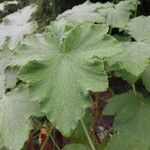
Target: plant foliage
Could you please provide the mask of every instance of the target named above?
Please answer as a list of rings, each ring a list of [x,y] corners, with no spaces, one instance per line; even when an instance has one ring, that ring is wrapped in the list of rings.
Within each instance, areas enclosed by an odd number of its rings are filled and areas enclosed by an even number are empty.
[[[70,144],[65,145],[62,150],[96,150],[100,149],[109,150],[149,150],[150,146],[149,142],[150,134],[149,129],[150,105],[149,101],[150,81],[150,16],[139,16],[138,7],[141,1],[135,0],[124,0],[126,1],[100,3],[98,2],[94,4],[88,1],[61,14],[45,28],[45,32],[37,33],[37,24],[32,17],[33,13],[38,9],[35,5],[30,5],[16,12],[5,17],[0,25],[0,128],[0,149],[16,150],[20,150],[28,139],[31,129],[34,129],[38,121],[40,125],[35,131],[43,129],[46,136],[50,136],[55,146],[59,149],[52,137],[51,132],[53,133],[54,129],[58,131],[65,137],[70,139]],[[113,126],[102,119],[109,116],[114,117]],[[124,91],[117,87],[119,76],[123,86],[127,86]],[[111,94],[103,97],[99,95],[106,93]],[[113,95],[107,102],[104,100]],[[115,85],[110,81],[115,79]],[[117,96],[116,93],[122,93]]]
[[[97,91],[103,91],[107,89],[108,85],[107,76],[104,69],[103,59],[113,55],[121,51],[117,41],[113,38],[106,34],[108,30],[107,25],[96,25],[85,23],[87,24],[83,24],[75,26],[65,38],[62,44],[53,33],[45,33],[43,39],[41,42],[34,36],[30,38],[30,43],[26,43],[27,51],[31,52],[39,48],[41,44],[43,50],[38,60],[34,59],[31,60],[20,69],[18,76],[21,80],[29,84],[29,95],[31,100],[40,102],[41,108],[42,111],[47,114],[48,118],[52,122],[54,126],[65,134],[69,134],[71,130],[75,128],[79,119],[83,117],[85,108],[89,106],[90,102],[90,99],[88,94],[88,90]],[[101,60],[92,59],[94,56],[98,56]],[[113,45],[113,52],[109,51]],[[71,113],[74,117],[69,117]],[[25,51],[24,46],[22,51]],[[17,50],[20,52],[22,49]]]
[[[148,129],[149,127],[149,114],[150,108],[149,110],[150,105],[149,101],[149,97],[145,98],[139,93],[135,94],[131,91],[124,94],[119,95],[115,96],[111,99],[109,101],[104,111],[102,112],[106,115],[115,115],[115,119],[113,127],[117,134],[114,135],[111,139],[109,143],[106,148],[106,150],[121,149],[125,150],[130,149],[135,149],[139,150],[142,149],[147,150],[150,148],[149,141],[150,134]]]

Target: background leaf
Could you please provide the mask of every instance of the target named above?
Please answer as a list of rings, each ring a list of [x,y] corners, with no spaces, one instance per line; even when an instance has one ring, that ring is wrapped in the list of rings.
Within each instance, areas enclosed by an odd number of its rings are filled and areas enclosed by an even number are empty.
[[[90,150],[87,146],[80,144],[68,144],[70,145],[66,145],[64,149],[63,147],[63,150]]]
[[[22,39],[23,39],[24,35],[33,33],[36,27],[36,23],[34,22],[28,22],[31,18],[31,16],[36,9],[35,5],[30,5],[14,13],[9,15],[4,18],[3,17],[3,21],[0,25],[0,33],[1,31],[0,38],[0,47],[4,42],[6,37],[9,37],[10,39],[9,47],[10,49],[14,49]]]
[[[117,4],[112,3],[108,2],[103,4],[98,2],[94,4],[88,1],[78,6],[73,7],[71,10],[68,10],[62,14],[58,16],[56,20],[61,21],[61,22],[64,21],[75,23],[91,22],[104,23],[105,23],[113,27],[124,28],[128,22],[130,17],[132,13],[136,8],[136,1],[138,0],[127,0],[125,1],[121,1]]]
[[[144,147],[145,150],[148,150],[150,147],[149,140],[148,140],[150,136],[149,128],[149,124],[150,104],[149,97],[147,98],[143,98],[141,94],[137,92],[137,95],[134,95],[132,91],[127,93],[123,94],[116,96],[115,96],[109,100],[107,105],[103,112],[103,114],[108,115],[115,115],[115,120],[113,126],[114,132],[116,132],[116,134],[112,136],[109,143],[106,148],[106,150],[120,149],[122,147],[123,150],[129,149],[130,150],[139,149],[143,147]]]

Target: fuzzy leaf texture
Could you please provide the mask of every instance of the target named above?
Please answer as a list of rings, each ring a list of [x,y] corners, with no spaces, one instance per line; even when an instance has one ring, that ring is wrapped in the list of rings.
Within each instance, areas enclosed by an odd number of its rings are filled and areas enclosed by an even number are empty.
[[[58,21],[65,22],[65,21],[75,23],[92,22],[105,23],[113,27],[124,28],[126,24],[127,24],[132,13],[136,8],[136,4],[137,0],[125,0],[127,1],[122,1],[117,4],[115,4],[108,2],[103,4],[98,2],[94,4],[88,1],[78,6],[73,7],[71,10],[68,10],[66,11],[62,14],[58,16],[56,20]]]
[[[150,132],[149,128],[150,120],[149,122],[150,114],[150,97],[144,98],[138,91],[136,95],[132,92],[131,91],[124,94],[119,95],[115,96],[109,100],[103,112],[104,115],[115,115],[115,119],[114,121],[113,128],[114,132],[116,132],[111,138],[109,142],[106,147],[106,150],[114,150],[118,149],[125,150],[142,150],[140,149],[149,150],[150,148],[150,142],[149,144]]]
[[[29,102],[27,97],[27,88],[23,87],[23,85],[12,91],[6,94],[6,89],[9,88],[9,89],[14,88],[14,87],[16,83],[16,76],[17,68],[15,67],[9,68],[5,71],[6,67],[12,63],[12,53],[8,47],[9,40],[6,40],[0,50],[0,149],[5,146],[5,149],[12,150],[12,149],[19,150],[23,147],[24,142],[27,140],[29,132],[30,126],[29,122],[30,124],[29,118],[31,115],[35,115],[36,112],[38,108],[37,105],[32,102]]]
[[[0,94],[1,96],[4,92],[5,94],[5,79],[6,81],[5,71],[6,67],[11,63],[12,57],[12,53],[5,42],[7,42],[7,39],[2,46],[2,49],[0,49]]]
[[[109,65],[112,66],[118,70],[124,70],[136,77],[138,77],[145,69],[149,64],[150,62],[149,60],[150,56],[150,17],[147,17],[142,16],[132,19],[129,23],[127,29],[128,31],[131,35],[137,41],[133,42],[126,42],[124,43],[125,51],[115,56],[111,59],[109,61]]]
[[[31,100],[39,102],[41,107],[41,111],[45,113],[54,126],[66,135],[70,134],[70,131],[76,127],[79,120],[84,116],[85,112],[85,108],[90,105],[90,98],[87,90],[98,91],[103,91],[107,89],[108,85],[107,76],[104,69],[103,60],[108,57],[114,55],[122,50],[119,43],[112,37],[106,34],[109,28],[105,25],[98,25],[85,23],[77,26],[72,29],[63,41],[63,43],[51,32],[45,32],[42,39],[41,39],[33,35],[27,39],[23,43],[23,45],[18,48],[18,53],[16,52],[16,57],[20,57],[25,58],[30,61],[21,68],[17,76],[23,81],[29,84],[29,96]],[[97,56],[96,58],[93,56]]]
[[[24,143],[28,138],[29,132],[31,128],[30,120],[29,119],[32,115],[36,115],[38,111],[38,107],[35,103],[31,102],[28,101],[27,90],[26,86],[21,85],[16,89],[6,94],[1,95],[0,100],[0,148],[4,147],[9,150],[19,150],[23,147]]]
[[[7,36],[8,37],[10,38],[9,48],[12,49],[14,49],[22,39],[23,39],[24,35],[28,34],[33,33],[36,27],[36,23],[31,21],[29,22],[30,18],[31,20],[31,15],[35,12],[36,8],[36,6],[34,5],[30,5],[14,13],[9,15],[4,18],[3,17],[3,21],[0,25],[0,47],[3,44]]]

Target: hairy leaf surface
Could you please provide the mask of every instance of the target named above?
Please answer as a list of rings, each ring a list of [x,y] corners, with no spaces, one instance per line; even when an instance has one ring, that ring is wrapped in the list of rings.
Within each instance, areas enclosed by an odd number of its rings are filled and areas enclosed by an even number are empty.
[[[18,11],[3,18],[3,22],[0,25],[0,47],[3,44],[7,36],[8,37],[10,38],[10,42],[9,47],[11,49],[15,48],[22,39],[23,39],[24,35],[28,34],[33,33],[36,27],[36,23],[34,22],[29,21],[30,18],[31,20],[31,16],[35,10],[36,9],[34,5],[33,5],[25,7],[21,10]]]
[[[13,91],[6,94],[1,95],[0,100],[0,145],[5,147],[10,150],[14,149],[15,150],[19,150],[23,147],[24,143],[28,138],[29,132],[31,128],[30,126],[30,122],[29,117],[31,117],[31,115],[35,115],[38,111],[38,107],[33,102],[29,102],[28,99],[27,93],[27,89],[25,86],[21,86],[19,87]]]
[[[110,36],[106,34],[108,30],[107,25],[98,25],[90,24],[86,23],[86,24],[79,25],[72,29],[62,43],[55,35],[50,32],[45,33],[42,40],[35,36],[31,36],[23,47],[21,46],[18,51],[18,56],[22,55],[30,61],[20,69],[18,76],[20,79],[29,84],[29,94],[31,100],[40,102],[41,106],[41,110],[46,113],[49,119],[57,129],[59,129],[64,134],[69,134],[71,130],[75,128],[79,119],[81,119],[85,113],[85,108],[89,106],[90,102],[88,90],[97,91],[103,91],[107,89],[108,85],[107,76],[104,69],[103,60],[104,59],[117,53],[121,51],[120,47],[115,39]],[[98,56],[100,60],[97,59],[93,56]],[[29,55],[32,53],[32,60]]]
[[[72,9],[65,12],[57,17],[57,20],[70,22],[76,23],[91,22],[105,23],[113,27],[115,27],[124,28],[128,21],[132,13],[136,8],[136,1],[138,0],[125,0],[127,1],[122,1],[117,4],[110,3],[108,2],[103,4],[101,3],[96,3],[94,4],[88,1],[78,6],[73,7]]]
[[[100,3],[96,3],[94,4],[88,1],[80,5],[76,6],[75,5],[72,9],[65,11],[65,12],[58,16],[56,20],[64,21],[64,20],[68,22],[80,23],[87,22],[85,21],[90,22],[98,22],[102,23],[105,22],[105,18],[103,16],[99,15],[99,14],[97,10],[102,7],[102,4]]]
[[[144,16],[141,16],[137,17],[131,20],[132,21],[128,23],[127,29],[129,33],[132,37],[136,39],[136,41],[144,42],[146,41],[150,41],[150,16],[146,17]]]
[[[12,57],[12,53],[5,42],[8,40],[6,40],[2,46],[2,49],[0,49],[0,96],[5,93],[5,79],[6,81],[5,71],[6,67],[10,64]]]
[[[120,148],[124,150],[128,149],[131,150],[136,150],[134,149],[140,150],[143,146],[145,150],[148,150],[150,147],[149,141],[150,135],[149,127],[150,121],[149,123],[150,111],[150,98],[143,98],[143,96],[139,93],[135,96],[133,92],[129,92],[124,94],[123,94],[116,96],[115,96],[109,100],[104,111],[103,110],[103,114],[108,115],[115,115],[115,119],[114,123],[113,128],[116,133],[111,139],[108,145],[107,146],[106,150],[120,149]]]
[[[127,28],[132,37],[137,41],[133,42],[128,42],[124,43],[125,51],[119,55],[117,55],[111,59],[109,60],[109,64],[115,68],[118,68],[118,70],[124,70],[124,69],[128,72],[137,77],[142,73],[149,64],[150,52],[150,27],[150,17],[139,17],[132,19]]]

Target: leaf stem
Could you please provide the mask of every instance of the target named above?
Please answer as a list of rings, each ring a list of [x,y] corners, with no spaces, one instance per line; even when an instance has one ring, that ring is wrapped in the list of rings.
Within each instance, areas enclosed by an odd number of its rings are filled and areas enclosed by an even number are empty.
[[[139,0],[136,0],[136,2],[135,6],[136,4],[135,8],[134,17],[138,16],[137,15],[138,4]]]
[[[52,136],[50,134],[50,137],[54,145],[57,149],[57,150],[61,150],[57,144]]]
[[[53,130],[53,126],[51,126],[51,127],[46,138],[46,139],[40,149],[40,150],[44,150],[44,148],[46,144],[48,141],[49,137],[50,137],[54,145],[57,149],[57,150],[61,150],[55,141],[51,134],[52,130]]]
[[[47,142],[48,142],[49,137],[51,133],[53,127],[52,126],[48,133],[46,138],[40,149],[40,150],[44,150],[45,147]]]
[[[135,97],[137,95],[136,90],[135,84],[132,85],[133,90]]]
[[[112,27],[110,26],[108,33],[110,36],[112,32]]]
[[[92,150],[96,150],[91,138],[86,127],[84,122],[82,118],[81,120],[81,123],[85,133],[90,145]]]

